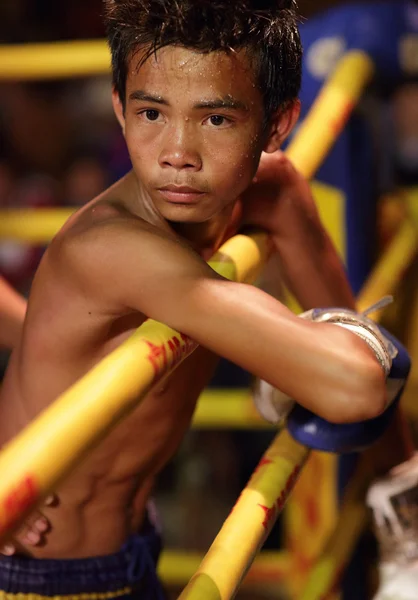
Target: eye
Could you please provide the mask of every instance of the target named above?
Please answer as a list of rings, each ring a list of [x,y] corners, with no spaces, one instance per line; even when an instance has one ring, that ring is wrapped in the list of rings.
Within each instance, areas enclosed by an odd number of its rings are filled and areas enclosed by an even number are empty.
[[[224,121],[224,117],[223,117],[219,115],[214,115],[210,117],[210,121],[212,125],[217,126],[218,126],[222,125]]]
[[[210,125],[217,128],[224,128],[230,125],[231,124],[231,120],[221,115],[211,115],[207,120]]]
[[[146,121],[157,121],[161,115],[161,114],[158,110],[154,109],[147,109],[140,112],[139,115],[143,117]]]

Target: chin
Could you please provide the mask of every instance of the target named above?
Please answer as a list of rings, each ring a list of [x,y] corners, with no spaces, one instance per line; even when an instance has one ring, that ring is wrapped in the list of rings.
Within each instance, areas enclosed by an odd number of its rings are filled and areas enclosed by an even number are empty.
[[[207,221],[213,217],[216,214],[196,205],[171,205],[169,206],[165,206],[161,213],[164,218],[168,221],[180,223],[202,223]]]

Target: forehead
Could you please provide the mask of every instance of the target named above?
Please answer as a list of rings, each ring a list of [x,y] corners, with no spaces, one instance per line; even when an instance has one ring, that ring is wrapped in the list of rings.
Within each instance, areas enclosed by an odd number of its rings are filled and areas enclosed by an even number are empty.
[[[256,81],[254,70],[245,52],[241,51],[227,53],[220,51],[204,53],[178,46],[167,46],[152,54],[139,69],[138,66],[141,56],[137,55],[131,58],[128,66],[127,89],[139,88],[166,96],[176,96],[179,100],[193,97],[193,99],[218,96],[230,96],[250,104],[260,104],[262,100]]]

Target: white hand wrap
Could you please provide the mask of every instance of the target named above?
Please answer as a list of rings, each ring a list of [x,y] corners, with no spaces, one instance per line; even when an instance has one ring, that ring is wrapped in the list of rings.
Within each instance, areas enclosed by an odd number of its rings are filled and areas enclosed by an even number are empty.
[[[347,309],[313,309],[300,315],[301,317],[315,322],[330,323],[343,327],[351,331],[363,339],[373,351],[386,376],[389,374],[392,364],[392,360],[397,354],[397,350],[393,345],[383,334],[375,322],[363,314]]]
[[[393,358],[397,355],[397,350],[393,345],[381,332],[378,326],[373,321],[363,314],[347,309],[315,309],[299,314],[301,318],[320,323],[331,323],[346,328],[363,339],[373,351],[387,378],[391,368]],[[256,379],[253,394],[255,406],[262,417],[273,424],[280,425],[285,419],[293,407],[294,402],[290,397],[263,380]]]

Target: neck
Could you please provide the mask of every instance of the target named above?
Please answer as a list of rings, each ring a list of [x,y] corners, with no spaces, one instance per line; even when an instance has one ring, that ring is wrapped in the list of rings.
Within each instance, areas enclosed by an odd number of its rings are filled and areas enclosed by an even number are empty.
[[[233,215],[236,203],[231,203],[220,213],[216,215],[208,221],[201,223],[180,223],[169,222],[169,226],[175,233],[181,237],[201,256],[207,261],[226,239],[233,220]]]
[[[183,239],[204,259],[208,260],[220,246],[229,236],[234,234],[241,214],[239,201],[232,202],[208,221],[200,223],[183,223],[166,221],[156,209],[150,198],[141,188],[133,172],[124,179],[129,191],[125,196],[125,202],[132,213],[160,228],[172,232]]]

